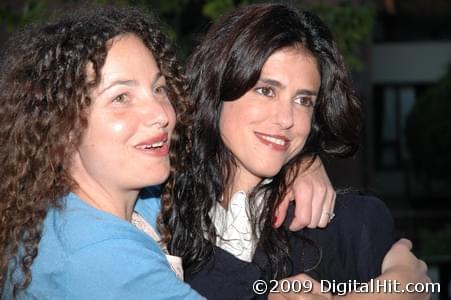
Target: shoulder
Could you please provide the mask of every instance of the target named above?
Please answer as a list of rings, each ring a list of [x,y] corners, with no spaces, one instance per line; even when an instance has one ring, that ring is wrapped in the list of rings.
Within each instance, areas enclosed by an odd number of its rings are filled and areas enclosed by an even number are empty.
[[[379,225],[389,226],[393,227],[393,218],[388,208],[382,200],[376,197],[367,195],[345,193],[343,194],[338,194],[335,207],[335,216],[330,225],[334,226],[334,224],[341,226],[347,226],[352,225],[353,229],[357,225],[375,227]]]
[[[363,211],[367,213],[378,213],[382,212],[386,216],[390,216],[390,213],[387,207],[383,201],[377,197],[363,194],[343,193],[338,193],[337,197],[335,210],[346,212],[353,211]]]
[[[394,226],[393,219],[389,210],[383,201],[376,197],[359,194],[339,194],[336,201],[334,218],[325,230],[329,232],[340,239],[342,243],[346,243],[355,246],[363,247],[362,243],[389,243],[393,241],[394,231]]]
[[[134,240],[138,242],[146,243],[150,239],[146,235],[136,228],[130,223],[111,214],[95,209],[83,201],[74,194],[71,193],[62,199],[63,208],[59,209],[50,209],[44,223],[44,232],[43,239],[53,244],[58,244],[68,255],[84,248],[107,240],[124,239]]]
[[[316,270],[322,279],[342,281],[351,280],[357,280],[364,282],[379,275],[383,258],[394,241],[394,226],[390,211],[382,201],[376,197],[357,194],[339,194],[337,198],[335,208],[335,217],[325,229],[304,229],[294,236],[301,236],[308,241],[312,242],[314,246],[304,250],[305,260],[311,266],[319,260],[321,261]],[[302,242],[295,242],[297,248],[301,247]]]
[[[81,299],[85,297],[109,299],[201,299],[200,295],[179,279],[171,268],[164,253],[153,239],[143,240],[124,238],[116,238],[101,241],[79,250],[72,254],[69,258],[66,270],[68,283],[70,283],[70,287],[67,291],[70,299]]]
[[[128,222],[89,207],[79,199],[69,196],[64,200],[65,204],[64,208],[60,210],[51,210],[46,218],[43,238],[39,248],[39,254],[33,266],[33,289],[29,291],[39,295],[42,286],[49,287],[52,282],[52,291],[59,291],[66,299],[95,298],[118,299],[123,298],[146,299],[150,297],[150,291],[159,298],[179,298],[196,299],[200,297],[187,285],[179,280],[171,269],[164,254],[158,244],[151,238]],[[144,214],[149,217],[151,212],[159,210],[158,198],[150,198],[154,201],[142,203]]]
[[[383,201],[373,196],[350,194],[338,195],[335,210],[336,216],[329,226],[333,233],[339,238],[338,242],[341,256],[348,264],[347,270],[349,270],[350,277],[355,277],[362,281],[366,281],[379,275],[381,271],[381,267],[384,256],[388,251],[395,240],[394,222],[391,213]]]

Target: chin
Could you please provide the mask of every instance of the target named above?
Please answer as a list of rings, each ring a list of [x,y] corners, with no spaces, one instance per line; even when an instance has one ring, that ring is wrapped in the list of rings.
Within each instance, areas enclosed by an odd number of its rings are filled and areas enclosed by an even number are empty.
[[[151,171],[141,177],[143,179],[145,179],[140,184],[144,187],[150,186],[159,185],[166,181],[169,175],[169,169],[154,172],[156,171]]]
[[[264,179],[265,178],[271,178],[278,174],[281,169],[280,167],[278,168],[276,168],[268,166],[269,167],[264,168],[264,169],[257,173],[259,177]]]

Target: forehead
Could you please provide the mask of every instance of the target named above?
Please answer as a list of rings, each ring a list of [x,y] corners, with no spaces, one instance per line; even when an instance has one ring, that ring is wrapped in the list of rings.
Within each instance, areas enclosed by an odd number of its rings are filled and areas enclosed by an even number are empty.
[[[105,44],[107,51],[105,60],[103,65],[101,68],[100,80],[103,81],[113,76],[118,76],[122,73],[128,73],[131,71],[138,71],[138,70],[155,72],[159,71],[158,65],[151,51],[140,37],[132,33],[124,33],[116,36],[108,40]],[[87,81],[92,81],[96,79],[95,76],[93,61],[89,61],[86,67]]]
[[[272,53],[268,58],[263,66],[260,78],[268,77],[279,81],[283,84],[286,84],[290,83],[298,85],[308,85],[309,88],[314,89],[318,89],[321,79],[317,61],[313,54],[308,50],[301,46],[299,47],[289,47],[280,49]]]
[[[301,45],[297,46],[292,46],[279,49],[273,52],[268,58],[263,66],[262,70],[269,65],[285,64],[294,60],[300,61],[307,64],[314,64],[318,69],[318,64],[316,58],[311,51],[305,48]]]

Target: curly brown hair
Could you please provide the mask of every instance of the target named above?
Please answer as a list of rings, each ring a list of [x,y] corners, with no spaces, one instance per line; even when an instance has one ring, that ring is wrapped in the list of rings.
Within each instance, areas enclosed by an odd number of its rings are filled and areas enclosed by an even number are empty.
[[[12,38],[3,56],[3,61],[0,71],[0,162],[1,166],[0,197],[0,289],[7,281],[12,283],[14,296],[29,285],[32,279],[31,267],[39,249],[39,244],[43,231],[43,222],[49,208],[63,209],[59,199],[73,189],[76,184],[69,174],[69,168],[73,154],[87,125],[87,109],[90,105],[89,91],[99,83],[101,70],[107,55],[110,40],[119,35],[130,33],[139,37],[151,51],[167,83],[169,97],[179,117],[188,108],[185,99],[186,88],[182,70],[176,59],[171,43],[161,31],[155,18],[134,8],[95,7],[85,8],[69,14],[52,23],[28,28]],[[176,165],[178,160],[183,160],[179,151],[189,144],[181,133],[188,124],[179,118],[172,143],[171,160]],[[87,79],[86,68],[91,62],[94,68],[95,75],[93,80]],[[162,198],[164,203],[169,203],[170,183]],[[20,272],[21,276],[16,279],[15,272]]]

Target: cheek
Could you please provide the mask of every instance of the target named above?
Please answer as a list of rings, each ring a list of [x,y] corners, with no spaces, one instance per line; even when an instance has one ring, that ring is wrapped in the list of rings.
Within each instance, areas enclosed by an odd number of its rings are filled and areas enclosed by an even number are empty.
[[[297,124],[296,125],[296,131],[298,135],[304,139],[306,139],[309,134],[311,130],[312,118],[313,117],[312,112],[304,112],[298,116],[297,120],[299,120]]]
[[[136,122],[136,118],[123,114],[125,115],[107,116],[101,116],[95,120],[93,119],[89,126],[88,131],[90,133],[90,139],[92,143],[101,143],[105,145],[114,143],[128,137],[132,132]]]
[[[243,126],[255,124],[264,121],[268,116],[268,111],[264,106],[260,105],[255,105],[251,103],[237,100],[233,102],[226,102],[224,103],[220,119],[220,126],[234,126],[236,130],[245,127]]]
[[[171,104],[167,104],[169,105],[165,108],[166,113],[168,117],[169,127],[172,129],[170,130],[174,129],[176,122],[177,117],[176,116],[175,110]]]
[[[125,122],[116,122],[111,125],[111,132],[114,134],[120,134],[126,127],[127,126],[123,123]]]
[[[227,144],[227,142],[232,136],[231,137],[231,132],[233,132],[233,127],[236,125],[240,126],[234,122],[234,117],[233,119],[234,113],[234,107],[233,103],[227,102],[226,101],[223,105],[219,120],[219,128],[220,134],[224,142]]]
[[[121,117],[119,118],[110,118],[106,120],[105,121],[100,128],[105,133],[104,135],[107,139],[109,135],[112,139],[115,139],[124,135],[126,135],[131,131],[134,126],[133,124],[135,123],[134,118],[128,117]],[[102,132],[99,132],[100,135],[102,135]]]
[[[309,116],[303,115],[302,117],[297,120],[301,120],[294,126],[296,127],[295,132],[297,143],[296,141],[295,149],[293,149],[293,152],[298,153],[301,151],[304,146],[306,140],[310,133],[311,129],[311,116]]]

